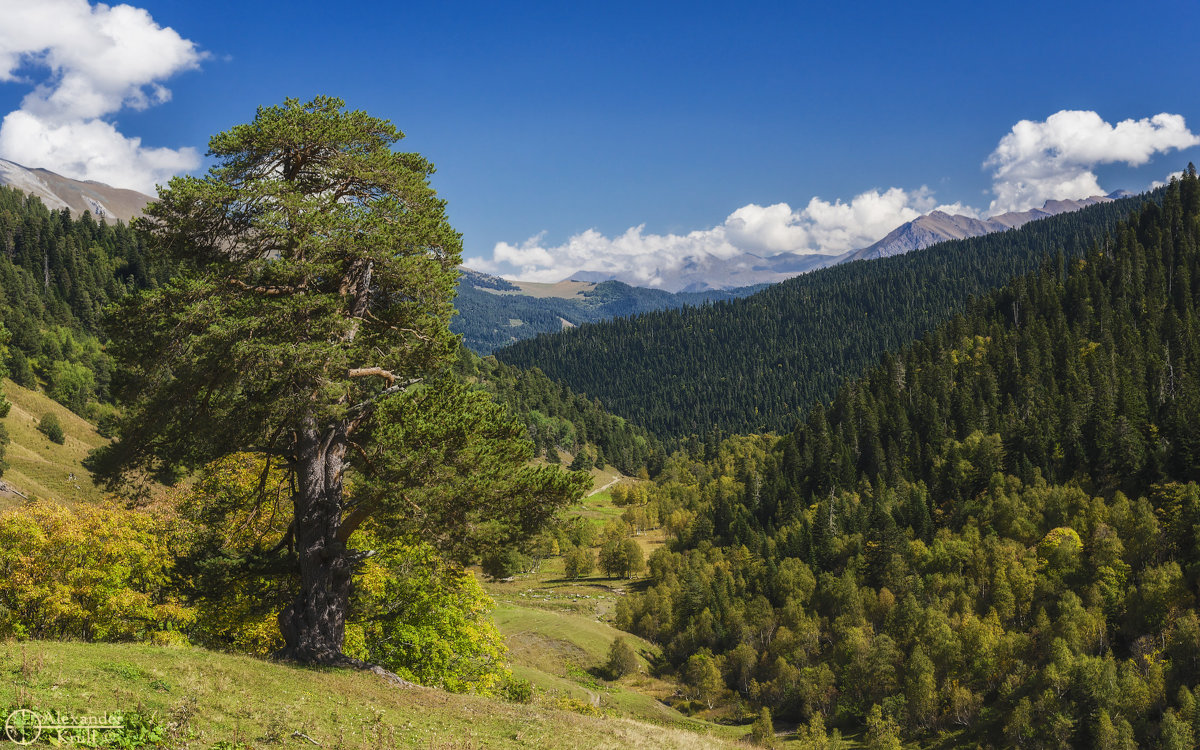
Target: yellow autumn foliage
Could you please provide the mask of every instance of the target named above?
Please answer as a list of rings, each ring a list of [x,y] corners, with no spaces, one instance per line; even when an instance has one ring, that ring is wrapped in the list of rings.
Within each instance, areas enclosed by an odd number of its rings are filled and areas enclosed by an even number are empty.
[[[195,614],[171,589],[173,558],[169,546],[174,530],[170,518],[108,504],[67,507],[51,502],[35,502],[0,514],[0,637],[48,639],[71,638],[92,641],[148,641],[166,644],[187,642],[182,632],[194,622]]]

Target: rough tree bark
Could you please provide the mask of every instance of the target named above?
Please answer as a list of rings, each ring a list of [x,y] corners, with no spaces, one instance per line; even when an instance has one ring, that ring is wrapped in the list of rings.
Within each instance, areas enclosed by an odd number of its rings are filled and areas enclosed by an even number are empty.
[[[320,431],[310,419],[299,433],[297,443],[296,490],[293,497],[295,540],[300,572],[300,589],[296,597],[279,615],[278,624],[286,645],[273,656],[277,659],[315,665],[345,667],[370,671],[382,678],[399,686],[413,688],[419,686],[378,665],[370,664],[342,653],[353,575],[365,555],[348,548],[344,541],[342,494],[346,446],[345,427],[340,425]]]
[[[351,582],[355,562],[354,557],[339,538],[342,512],[342,481],[345,444],[337,429],[318,430],[311,420],[298,434],[296,478],[296,489],[293,499],[295,540],[300,572],[300,590],[295,600],[279,614],[279,624],[286,646],[277,655],[282,658],[307,663],[330,665],[350,664],[351,660],[342,653]]]

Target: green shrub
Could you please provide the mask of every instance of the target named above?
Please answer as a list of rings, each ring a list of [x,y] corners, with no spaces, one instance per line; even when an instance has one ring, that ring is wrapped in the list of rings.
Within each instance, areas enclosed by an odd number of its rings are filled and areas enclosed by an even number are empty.
[[[530,565],[530,560],[518,550],[510,547],[491,550],[484,554],[481,560],[481,568],[486,575],[495,580],[499,580],[513,576],[527,569]]]
[[[149,641],[163,645],[187,642],[182,633],[194,620],[194,612],[182,603],[172,588],[174,558],[168,522],[151,514],[110,505],[81,505],[69,508],[48,501],[23,505],[0,515],[0,615],[0,638],[73,639],[88,641]]]
[[[501,692],[504,698],[510,701],[518,703],[531,703],[533,699],[534,691],[533,685],[530,681],[510,676],[502,686]]]
[[[65,436],[61,424],[56,416],[52,413],[47,413],[42,416],[37,429],[44,434],[52,442],[61,445],[65,443]]]
[[[614,680],[624,676],[638,672],[640,668],[640,663],[635,649],[622,637],[618,637],[611,644],[608,652],[608,656],[605,668],[610,678]]]

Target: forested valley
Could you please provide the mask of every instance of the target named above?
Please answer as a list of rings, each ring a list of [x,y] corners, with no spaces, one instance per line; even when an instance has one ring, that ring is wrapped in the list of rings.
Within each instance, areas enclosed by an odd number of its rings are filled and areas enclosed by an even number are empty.
[[[536,367],[578,392],[598,399],[607,409],[642,426],[673,447],[693,438],[711,442],[719,434],[790,430],[805,404],[830,399],[841,385],[873,365],[885,351],[897,349],[963,310],[972,296],[984,294],[1060,252],[1068,259],[1079,257],[1114,230],[1116,223],[1143,201],[1162,199],[1153,193],[1032,222],[1016,230],[939,244],[921,251],[884,259],[851,263],[807,273],[738,300],[624,317],[522,341],[496,351],[498,359],[525,368]]]
[[[626,330],[625,346],[650,350],[669,319],[683,321],[664,352],[729,387],[705,402],[687,380],[676,382],[687,419],[668,425],[643,412],[665,439],[534,369],[476,356],[460,345],[405,398],[381,404],[344,507],[376,507],[381,521],[353,530],[352,543],[373,552],[359,561],[340,658],[378,663],[420,683],[529,701],[534,689],[506,667],[504,640],[487,613],[492,602],[467,566],[478,563],[493,580],[525,574],[550,558],[571,587],[599,576],[622,588],[612,614],[614,624],[654,645],[653,677],[679,689],[666,700],[682,712],[737,725],[757,715],[751,737],[768,746],[784,727],[793,746],[1064,747],[1195,747],[1200,730],[1200,319],[1200,180],[1191,169],[1156,194],[1031,224],[1020,230],[810,275],[744,300],[624,320],[530,343],[540,347]],[[75,508],[34,501],[0,517],[0,565],[15,573],[0,580],[0,637],[132,641],[269,656],[284,646],[278,621],[297,587],[287,465],[232,451],[181,472],[167,464],[150,496]],[[6,368],[12,377],[118,435],[130,405],[116,397],[151,364],[130,356],[140,341],[131,327],[116,350],[106,337],[134,296],[183,283],[177,258],[147,250],[144,233],[50,210],[14,190],[0,190],[0,273]],[[732,342],[759,325],[783,343],[768,382],[779,383],[789,358],[824,375],[773,392],[779,410],[746,398],[754,383],[693,346],[687,327],[742,321],[718,337]],[[596,520],[558,515],[586,491],[582,470],[608,466],[628,476]],[[614,645],[605,673],[641,680],[639,656]],[[643,561],[644,534],[666,541]],[[568,458],[570,473],[545,470]],[[54,553],[66,543],[80,559]],[[75,606],[48,607],[57,595]],[[596,372],[622,369],[614,358]]]
[[[1079,257],[1066,248],[1036,270],[997,290],[819,402],[784,437],[748,436],[672,456],[648,498],[649,515],[661,519],[671,541],[649,559],[645,589],[619,602],[619,626],[659,643],[698,707],[747,706],[799,724],[803,746],[828,747],[834,732],[862,737],[868,746],[991,747],[1192,748],[1200,732],[1200,484],[1200,181],[1193,169]]]

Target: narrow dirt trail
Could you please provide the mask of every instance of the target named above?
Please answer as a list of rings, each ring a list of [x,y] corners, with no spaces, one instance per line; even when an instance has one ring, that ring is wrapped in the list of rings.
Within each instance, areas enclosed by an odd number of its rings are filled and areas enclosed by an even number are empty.
[[[607,489],[620,481],[624,477],[618,476],[603,486],[592,491],[588,493],[588,497],[595,495]]]

